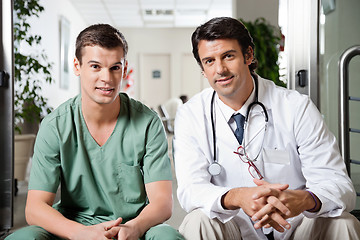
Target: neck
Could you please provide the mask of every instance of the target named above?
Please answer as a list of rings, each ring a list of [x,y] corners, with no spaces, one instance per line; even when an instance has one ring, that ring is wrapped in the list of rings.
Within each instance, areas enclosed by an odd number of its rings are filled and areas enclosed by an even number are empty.
[[[110,124],[117,121],[118,116],[120,112],[120,97],[118,96],[112,103],[108,104],[98,104],[94,102],[89,103],[85,101],[82,101],[82,112],[86,123],[89,124],[95,124],[99,126],[104,125]]]
[[[219,95],[220,100],[230,107],[235,111],[238,111],[243,106],[250,96],[254,88],[254,85],[251,77],[250,76],[250,80],[244,82],[244,84],[231,96],[226,97],[222,96]]]

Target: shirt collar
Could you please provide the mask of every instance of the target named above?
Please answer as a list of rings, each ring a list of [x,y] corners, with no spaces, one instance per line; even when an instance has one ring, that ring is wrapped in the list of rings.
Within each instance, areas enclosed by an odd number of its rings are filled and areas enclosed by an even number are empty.
[[[223,102],[219,97],[217,93],[216,92],[216,97],[215,99],[218,106],[226,120],[228,122],[230,121],[232,116],[235,114],[239,113],[246,117],[247,110],[249,105],[255,100],[255,88],[256,86],[253,78],[252,77],[254,87],[249,97],[246,101],[244,105],[237,111],[235,111],[230,107]]]

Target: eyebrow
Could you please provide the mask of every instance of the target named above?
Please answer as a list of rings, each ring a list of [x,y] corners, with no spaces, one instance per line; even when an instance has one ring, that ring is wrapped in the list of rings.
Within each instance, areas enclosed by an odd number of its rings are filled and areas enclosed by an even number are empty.
[[[98,64],[102,64],[101,63],[95,60],[90,60],[89,59],[88,64],[94,63]],[[122,65],[122,62],[117,62],[111,65],[117,65],[118,64]]]
[[[229,50],[221,54],[221,56],[223,56],[230,53],[236,53],[237,51],[233,49],[232,49],[230,50]],[[204,58],[201,59],[202,62],[212,58],[213,57],[206,57]]]
[[[227,54],[230,53],[236,53],[237,51],[233,49],[232,49],[230,50],[229,50],[225,52],[222,54],[221,53],[222,56]]]

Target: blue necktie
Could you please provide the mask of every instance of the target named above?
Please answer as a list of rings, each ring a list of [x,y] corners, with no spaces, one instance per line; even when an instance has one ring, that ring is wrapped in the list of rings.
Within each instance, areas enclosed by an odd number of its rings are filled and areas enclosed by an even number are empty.
[[[245,117],[239,113],[234,115],[231,117],[235,120],[237,127],[237,128],[234,133],[240,145],[242,143],[243,137],[244,127]]]

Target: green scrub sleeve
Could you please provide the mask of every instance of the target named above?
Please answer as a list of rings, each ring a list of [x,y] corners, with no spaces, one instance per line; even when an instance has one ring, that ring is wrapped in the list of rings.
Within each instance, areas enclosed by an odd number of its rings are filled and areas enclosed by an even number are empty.
[[[144,180],[145,184],[147,183],[164,180],[172,180],[172,174],[170,160],[168,154],[168,147],[166,135],[164,128],[159,117],[154,117],[149,126],[146,135],[147,139],[146,146],[146,152],[143,161]]]
[[[60,182],[60,153],[58,139],[55,131],[50,124],[46,124],[46,122],[43,122],[38,132],[35,144],[31,170],[29,182],[29,190],[41,190],[49,192],[56,193]]]

